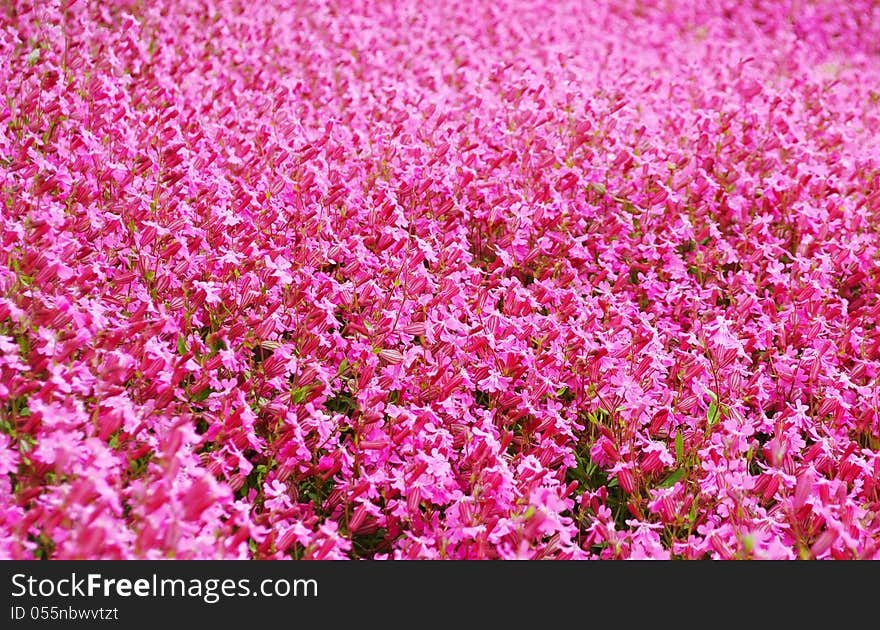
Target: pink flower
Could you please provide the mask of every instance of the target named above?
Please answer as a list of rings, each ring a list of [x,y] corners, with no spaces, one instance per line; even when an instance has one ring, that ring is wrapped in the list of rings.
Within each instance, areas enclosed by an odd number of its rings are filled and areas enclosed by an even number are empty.
[[[872,558],[878,555],[880,336],[878,330],[877,119],[880,25],[873,2],[753,2],[729,11],[726,3],[509,1],[501,12],[486,2],[414,2],[377,11],[370,3],[310,3],[306,21],[288,3],[271,0],[241,15],[220,3],[208,18],[199,2],[31,3],[14,1],[15,29],[1,28],[0,174],[4,192],[0,231],[0,558],[669,558]]]

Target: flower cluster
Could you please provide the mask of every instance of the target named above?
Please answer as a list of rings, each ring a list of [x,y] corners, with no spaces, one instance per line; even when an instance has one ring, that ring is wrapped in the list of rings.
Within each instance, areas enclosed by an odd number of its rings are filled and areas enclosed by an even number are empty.
[[[734,1],[730,0],[452,0],[448,1],[12,0],[0,11],[0,558],[556,558],[880,558],[880,6],[871,0]]]

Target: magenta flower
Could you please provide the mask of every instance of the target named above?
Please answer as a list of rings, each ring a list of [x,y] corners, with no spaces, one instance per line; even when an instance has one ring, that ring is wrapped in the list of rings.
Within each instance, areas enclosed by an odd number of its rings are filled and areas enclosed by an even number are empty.
[[[222,1],[208,14],[197,0],[102,3],[13,1],[0,24],[0,179],[0,558],[65,558],[876,559],[880,554],[880,346],[878,276],[880,13],[873,1],[730,4],[599,0],[543,2],[407,2],[365,7],[331,0],[302,8],[274,0],[241,15]]]

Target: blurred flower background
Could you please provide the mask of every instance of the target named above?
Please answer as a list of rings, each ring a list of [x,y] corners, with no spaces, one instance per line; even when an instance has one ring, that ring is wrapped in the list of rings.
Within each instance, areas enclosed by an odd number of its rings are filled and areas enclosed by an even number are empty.
[[[880,243],[880,5],[870,0],[443,1],[13,0],[0,7],[0,547],[4,558],[585,558],[880,558],[880,356],[878,250]]]

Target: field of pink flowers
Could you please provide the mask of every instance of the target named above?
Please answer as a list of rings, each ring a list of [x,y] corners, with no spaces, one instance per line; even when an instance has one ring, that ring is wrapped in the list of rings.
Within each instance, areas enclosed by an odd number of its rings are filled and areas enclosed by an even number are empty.
[[[0,558],[528,558],[585,559],[880,558],[880,5],[872,0],[604,0],[279,0],[251,3],[230,0],[9,0],[0,10]]]

